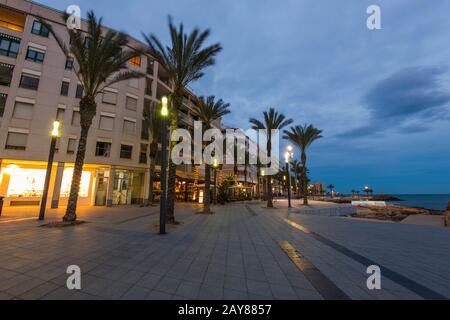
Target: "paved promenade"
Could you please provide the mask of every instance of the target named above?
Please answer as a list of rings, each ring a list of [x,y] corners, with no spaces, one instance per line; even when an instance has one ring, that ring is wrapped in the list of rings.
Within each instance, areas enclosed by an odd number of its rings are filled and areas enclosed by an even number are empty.
[[[264,209],[262,203],[256,202],[214,207],[215,215],[198,215],[199,206],[182,204],[177,207],[177,217],[181,225],[170,229],[166,236],[157,235],[158,208],[144,208],[80,209],[80,218],[88,223],[74,227],[55,229],[40,227],[41,223],[33,219],[20,220],[20,212],[7,212],[0,220],[0,299],[302,299],[450,299],[450,230],[436,227],[356,220],[347,218],[309,215],[287,210],[285,201],[277,201],[277,209]],[[82,290],[69,291],[66,286],[66,267],[77,264],[81,269]],[[366,268],[374,264],[381,267],[381,290],[368,290]],[[49,212],[47,222],[59,219],[63,211]],[[35,214],[30,210],[29,219]]]

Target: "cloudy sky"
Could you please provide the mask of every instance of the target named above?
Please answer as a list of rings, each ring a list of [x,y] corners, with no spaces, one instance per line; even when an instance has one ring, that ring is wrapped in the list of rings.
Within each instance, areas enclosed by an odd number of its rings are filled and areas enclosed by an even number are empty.
[[[345,1],[325,0],[151,0],[112,1],[108,0],[40,0],[40,2],[63,11],[69,4],[78,4],[84,13],[89,9],[94,9],[98,15],[104,16],[106,25],[126,32],[141,39],[141,31],[155,34],[164,41],[168,40],[167,15],[171,14],[176,22],[183,22],[188,29],[195,27],[210,28],[212,32],[211,42],[220,42],[224,48],[217,60],[217,65],[207,71],[207,76],[191,86],[200,95],[215,95],[231,103],[233,112],[224,122],[248,129],[248,119],[273,106],[295,120],[295,124],[312,123],[323,131],[324,138],[311,147],[309,161],[312,180],[328,184],[333,183],[338,191],[345,192],[368,185],[374,188],[376,193],[450,193],[450,18],[450,0],[349,0]],[[367,30],[367,7],[372,4],[381,6],[382,30]]]

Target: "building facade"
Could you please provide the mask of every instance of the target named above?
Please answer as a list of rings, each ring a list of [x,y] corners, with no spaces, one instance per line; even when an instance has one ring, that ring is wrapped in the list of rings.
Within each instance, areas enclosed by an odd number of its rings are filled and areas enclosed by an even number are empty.
[[[80,113],[79,102],[83,94],[83,88],[73,70],[74,60],[66,57],[49,31],[36,19],[37,15],[45,18],[59,36],[68,44],[69,38],[60,12],[32,2],[23,0],[0,0],[0,196],[5,197],[5,206],[39,205],[43,190],[51,137],[50,133],[54,119],[61,120],[62,134],[58,140],[47,205],[55,208],[67,203],[80,131],[79,122]],[[145,73],[145,77],[122,82],[105,89],[97,98],[97,112],[90,130],[78,205],[104,206],[138,204],[145,202],[148,196],[149,174],[148,150],[151,137],[143,121],[143,109],[155,106],[164,95],[169,95],[172,89],[164,70],[149,56],[139,56],[129,61],[128,68]],[[194,167],[186,165],[178,168],[177,199],[194,200]],[[181,125],[187,128],[193,127],[192,105],[195,98],[192,92],[186,90],[183,108],[180,112]],[[142,47],[142,43],[130,37],[130,47]],[[160,187],[158,181],[154,188]]]

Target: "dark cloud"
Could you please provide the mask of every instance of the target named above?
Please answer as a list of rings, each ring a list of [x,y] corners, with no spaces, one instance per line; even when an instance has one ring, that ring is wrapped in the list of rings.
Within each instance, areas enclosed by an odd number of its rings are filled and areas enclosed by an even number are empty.
[[[364,96],[363,101],[365,105],[370,112],[370,123],[364,126],[344,132],[341,137],[357,137],[370,135],[374,133],[378,133],[393,129],[400,132],[407,133],[421,132],[425,131],[430,127],[425,124],[437,119],[447,108],[450,101],[450,94],[444,91],[440,78],[446,74],[448,68],[440,67],[417,67],[404,69],[379,82]],[[414,125],[405,124],[412,121],[417,123]]]

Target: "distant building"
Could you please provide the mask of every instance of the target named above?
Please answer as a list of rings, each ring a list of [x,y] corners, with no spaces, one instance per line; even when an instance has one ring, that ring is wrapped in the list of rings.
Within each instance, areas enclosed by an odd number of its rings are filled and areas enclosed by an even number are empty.
[[[326,192],[326,188],[325,184],[321,183],[313,183],[311,186],[311,193],[314,195],[324,195]]]

